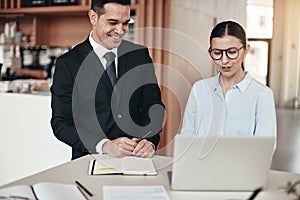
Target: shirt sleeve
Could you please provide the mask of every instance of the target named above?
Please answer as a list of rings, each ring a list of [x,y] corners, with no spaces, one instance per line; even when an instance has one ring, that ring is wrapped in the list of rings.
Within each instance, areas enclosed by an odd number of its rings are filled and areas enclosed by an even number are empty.
[[[276,141],[277,136],[277,132],[276,115],[274,99],[272,90],[269,88],[263,92],[260,96],[258,100],[256,112],[256,124],[255,128],[254,135],[259,136],[274,136]],[[276,147],[276,143],[275,141],[274,148],[275,149]]]
[[[103,153],[103,146],[107,141],[108,143],[109,139],[102,139],[96,146],[96,152],[100,154],[101,156]]]

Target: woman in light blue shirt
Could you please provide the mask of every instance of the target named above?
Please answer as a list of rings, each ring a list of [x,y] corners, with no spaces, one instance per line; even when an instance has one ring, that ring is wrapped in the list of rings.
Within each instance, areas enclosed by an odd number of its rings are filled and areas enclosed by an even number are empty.
[[[203,134],[210,135],[228,135],[247,136],[251,135],[258,136],[272,136],[276,137],[276,115],[273,94],[272,90],[268,87],[253,79],[249,73],[244,71],[243,62],[249,50],[249,45],[246,41],[246,35],[244,30],[238,23],[231,21],[225,21],[216,25],[212,31],[210,37],[210,43],[209,54],[217,68],[219,72],[216,76],[198,81],[193,86],[185,109],[181,133]]]

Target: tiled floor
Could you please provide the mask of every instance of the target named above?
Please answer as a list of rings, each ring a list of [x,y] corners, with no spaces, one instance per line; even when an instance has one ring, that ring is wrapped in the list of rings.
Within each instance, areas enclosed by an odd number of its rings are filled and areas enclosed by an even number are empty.
[[[272,169],[292,172],[300,174],[300,109],[277,109],[277,134],[278,132],[277,139],[277,148],[274,155],[272,165]]]

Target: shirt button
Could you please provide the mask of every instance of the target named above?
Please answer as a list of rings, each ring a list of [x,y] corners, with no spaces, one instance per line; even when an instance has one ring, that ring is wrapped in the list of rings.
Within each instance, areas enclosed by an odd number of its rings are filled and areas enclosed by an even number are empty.
[[[117,116],[118,119],[121,119],[122,117],[121,113],[120,115],[119,113]]]

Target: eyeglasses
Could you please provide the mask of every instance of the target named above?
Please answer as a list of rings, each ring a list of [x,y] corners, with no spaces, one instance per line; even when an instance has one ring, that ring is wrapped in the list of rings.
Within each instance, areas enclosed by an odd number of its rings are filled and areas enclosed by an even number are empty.
[[[230,47],[232,48],[221,50],[223,49],[213,49],[209,48],[209,51],[208,49],[210,55],[213,60],[220,60],[223,56],[223,52],[225,52],[225,53],[227,57],[227,58],[232,59],[236,59],[239,55],[239,51],[243,48],[245,47],[243,46],[239,48],[234,47]]]

